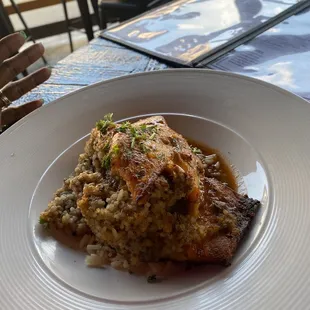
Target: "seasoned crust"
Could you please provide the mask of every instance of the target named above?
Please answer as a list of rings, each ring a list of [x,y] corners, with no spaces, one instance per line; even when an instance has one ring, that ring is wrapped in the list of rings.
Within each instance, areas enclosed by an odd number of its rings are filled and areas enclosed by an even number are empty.
[[[213,232],[206,235],[200,243],[194,243],[187,246],[188,252],[188,259],[191,261],[201,261],[209,263],[221,263],[225,265],[230,263],[237,249],[238,245],[259,209],[260,203],[259,201],[241,195],[235,192],[227,186],[215,179],[207,178],[204,181],[205,190],[204,195],[204,199],[199,209],[199,220],[201,225],[213,227]]]

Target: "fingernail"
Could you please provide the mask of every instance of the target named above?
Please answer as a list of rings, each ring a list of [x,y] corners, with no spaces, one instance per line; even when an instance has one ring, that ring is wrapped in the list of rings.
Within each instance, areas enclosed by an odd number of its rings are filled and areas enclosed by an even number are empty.
[[[40,99],[38,102],[39,106],[42,106],[44,103],[44,99]]]
[[[26,41],[28,37],[27,35],[24,31],[20,31],[19,33]]]

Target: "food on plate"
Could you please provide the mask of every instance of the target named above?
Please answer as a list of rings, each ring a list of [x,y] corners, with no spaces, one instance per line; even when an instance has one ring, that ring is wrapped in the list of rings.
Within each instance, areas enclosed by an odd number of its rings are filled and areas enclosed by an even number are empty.
[[[51,228],[51,230],[75,236],[79,241],[81,248],[87,248],[88,255],[85,262],[90,266],[99,267],[110,265],[117,269],[133,272],[144,270],[148,273],[164,268],[172,262],[213,263],[226,265],[230,263],[245,232],[259,208],[260,202],[237,193],[235,181],[231,179],[230,171],[218,154],[206,154],[203,149],[191,146],[187,140],[169,127],[162,116],[154,116],[134,122],[113,123],[111,113],[96,124],[85,147],[85,151],[79,158],[78,164],[71,176],[64,180],[63,187],[56,192],[54,198],[40,217],[40,223]]]

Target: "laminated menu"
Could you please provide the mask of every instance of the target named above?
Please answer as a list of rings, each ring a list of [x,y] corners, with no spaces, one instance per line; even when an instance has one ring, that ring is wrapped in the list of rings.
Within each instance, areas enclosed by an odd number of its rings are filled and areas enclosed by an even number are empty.
[[[246,44],[240,46],[233,51],[208,64],[201,63],[198,67],[204,67],[239,73],[248,76],[260,79],[277,85],[305,98],[310,100],[310,8],[289,18],[283,22],[265,32]]]
[[[102,33],[103,37],[120,43],[177,65],[194,67],[203,60],[213,59],[255,37],[266,30],[301,10],[310,4],[310,0],[183,0],[178,0],[148,12]]]

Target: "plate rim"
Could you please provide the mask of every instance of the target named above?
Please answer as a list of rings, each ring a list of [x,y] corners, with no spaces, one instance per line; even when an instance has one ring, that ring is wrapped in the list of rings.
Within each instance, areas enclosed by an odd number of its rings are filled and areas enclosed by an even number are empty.
[[[104,302],[113,305],[121,305],[142,306],[146,304],[153,306],[162,303],[176,300],[199,292],[206,284],[213,285],[217,280],[217,276],[213,276],[209,279],[181,292],[169,297],[161,297],[157,299],[152,299],[145,301],[119,301],[112,299],[106,299],[84,292],[68,283],[57,275],[56,273],[47,266],[33,237],[34,233],[33,226],[30,221],[26,232],[31,240],[30,245],[32,251],[32,255],[42,269],[45,269],[47,274],[70,290],[92,300],[99,302]],[[198,115],[179,113],[172,113],[167,112],[163,113],[154,113],[128,117],[124,119],[118,120],[115,123],[129,121],[138,117],[150,117],[155,115],[172,116],[179,116],[199,119],[203,121],[208,121],[223,127],[235,134],[255,152],[263,166],[266,179],[268,196],[267,201],[264,201],[257,213],[265,213],[259,215],[259,218],[271,218],[271,216],[274,211],[272,207],[274,202],[274,192],[272,186],[272,181],[264,159],[260,152],[246,139],[238,132],[226,125],[217,121],[206,118]],[[42,174],[39,179],[32,193],[30,201],[28,205],[28,210],[27,219],[29,220],[31,216],[31,208],[36,197],[41,184],[52,167],[67,151],[84,140],[88,140],[90,133],[88,133],[71,144],[67,148],[57,155]],[[259,246],[262,241],[265,234],[264,230],[272,223],[267,220],[262,225],[258,232],[259,237],[256,236],[249,248],[236,260],[231,264],[240,266],[245,260],[250,258]],[[221,270],[220,275],[228,275],[233,272],[229,268]],[[257,219],[256,217],[250,224],[251,229]]]
[[[247,81],[248,82],[254,82],[251,87],[255,87],[257,84],[262,84],[268,88],[275,96],[286,94],[290,96],[285,96],[289,102],[289,98],[292,98],[294,104],[298,104],[300,97],[289,92],[279,87],[273,85],[269,83],[255,79],[242,76],[235,74],[228,74],[217,71],[207,70],[202,69],[200,70],[192,69],[194,70],[182,69],[178,69],[174,70],[168,70],[158,71],[152,72],[142,73],[120,77],[110,80],[102,82],[97,83],[70,93],[44,106],[45,109],[53,104],[57,104],[59,100],[60,101],[70,98],[70,96],[74,96],[82,91],[87,91],[88,89],[92,89],[92,87],[97,87],[101,85],[108,85],[114,81],[118,81],[125,80],[134,76],[154,76],[154,74],[161,74],[165,72],[164,74],[180,74],[180,71],[186,71],[187,74],[189,70],[190,71],[195,71],[195,77],[199,77],[199,72],[205,74],[206,76],[208,75],[207,71],[210,73],[209,76],[219,75],[232,77],[233,76],[237,76],[241,81],[240,83]],[[27,120],[22,120],[16,124],[11,128],[4,134],[4,138],[8,138],[7,134],[10,134],[14,132],[14,130],[20,130],[19,127],[26,123],[29,119],[29,117],[33,117],[36,113],[40,113],[41,109],[31,114],[25,118]],[[302,101],[303,102],[308,104],[308,102],[301,97],[300,105]],[[0,144],[2,140],[3,141],[0,136]],[[67,104],[67,108],[71,105]],[[189,73],[192,74],[192,72]]]
[[[114,82],[130,79],[137,77],[144,76],[159,75],[175,73],[183,74],[188,73],[201,74],[205,74],[225,76],[231,78],[239,79],[256,84],[258,84],[299,101],[301,105],[302,104],[310,104],[307,100],[298,95],[278,86],[262,80],[255,78],[242,75],[237,73],[208,69],[202,69],[190,68],[186,69],[182,68],[178,68],[174,69],[165,69],[153,71],[147,71],[141,72],[125,75],[102,81],[82,87],[81,88],[68,93],[52,101],[45,104],[41,107],[28,114],[8,128],[7,130],[0,134],[0,142],[19,127],[26,122],[30,120],[30,118],[39,113],[44,109],[46,109],[50,106],[57,104],[61,101],[70,97],[71,96],[92,88],[98,87],[100,85],[107,85]]]

